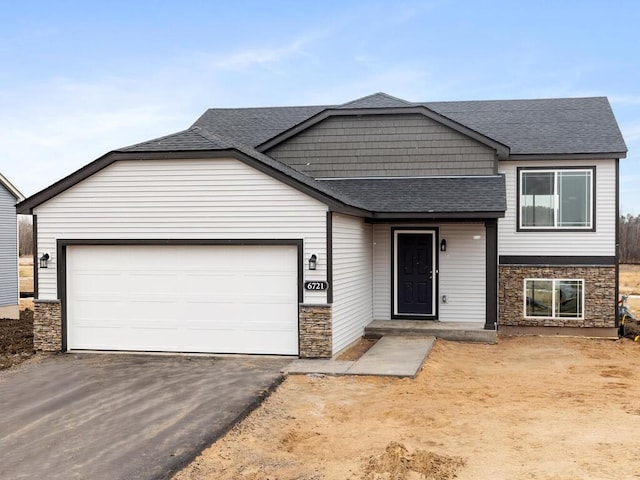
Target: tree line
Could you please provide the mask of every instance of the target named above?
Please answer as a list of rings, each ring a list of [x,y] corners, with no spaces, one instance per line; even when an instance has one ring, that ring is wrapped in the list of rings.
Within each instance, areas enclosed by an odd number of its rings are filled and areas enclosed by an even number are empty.
[[[620,243],[619,247],[620,259],[620,263],[629,263],[640,264],[640,215],[634,216],[629,214],[625,216],[621,216],[619,220],[620,236]]]

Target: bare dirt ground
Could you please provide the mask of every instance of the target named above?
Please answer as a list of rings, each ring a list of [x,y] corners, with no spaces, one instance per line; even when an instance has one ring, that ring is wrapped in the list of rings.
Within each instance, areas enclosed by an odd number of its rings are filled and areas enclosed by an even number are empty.
[[[496,346],[438,341],[416,380],[360,377],[290,376],[264,404],[177,475],[174,480],[215,479],[344,479],[356,480],[407,479],[522,479],[555,480],[640,478],[640,345],[629,340],[601,340],[566,338],[502,338]]]
[[[11,319],[0,319],[0,370],[6,369],[19,364],[31,357],[34,353],[33,344],[33,310],[21,310],[19,320]]]

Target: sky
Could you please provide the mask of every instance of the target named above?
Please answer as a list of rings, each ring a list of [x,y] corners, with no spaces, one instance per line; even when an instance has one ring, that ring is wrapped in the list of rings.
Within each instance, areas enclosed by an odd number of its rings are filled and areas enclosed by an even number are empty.
[[[411,101],[477,100],[601,96],[608,96],[629,150],[620,167],[620,212],[640,216],[640,34],[640,2],[633,0],[542,0],[528,1],[421,0],[205,1],[187,0],[29,1],[0,0],[0,172],[28,197],[111,150],[188,128],[207,108],[339,104],[380,91]]]

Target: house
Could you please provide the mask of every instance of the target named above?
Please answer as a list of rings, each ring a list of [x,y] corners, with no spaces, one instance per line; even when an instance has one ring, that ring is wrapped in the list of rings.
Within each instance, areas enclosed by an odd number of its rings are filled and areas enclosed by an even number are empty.
[[[0,319],[6,318],[15,319],[19,318],[19,285],[18,262],[18,227],[15,203],[24,200],[22,194],[0,173]]]
[[[112,151],[17,205],[19,213],[34,215],[38,256],[45,259],[36,280],[36,349],[53,350],[79,349],[277,354],[327,358],[356,341],[371,322],[453,322],[481,330],[616,336],[618,163],[627,150],[606,97],[500,101],[410,102],[379,93],[341,105],[261,108],[209,109],[187,130]]]

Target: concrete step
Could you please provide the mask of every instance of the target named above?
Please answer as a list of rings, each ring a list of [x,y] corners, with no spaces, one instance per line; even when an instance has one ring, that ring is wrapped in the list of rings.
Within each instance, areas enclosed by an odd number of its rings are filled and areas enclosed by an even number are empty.
[[[365,327],[365,337],[381,337],[385,335],[415,336],[424,337],[432,336],[446,340],[455,341],[495,344],[497,340],[497,332],[494,330],[484,330],[484,323],[470,322],[446,322],[415,320],[374,320]]]

